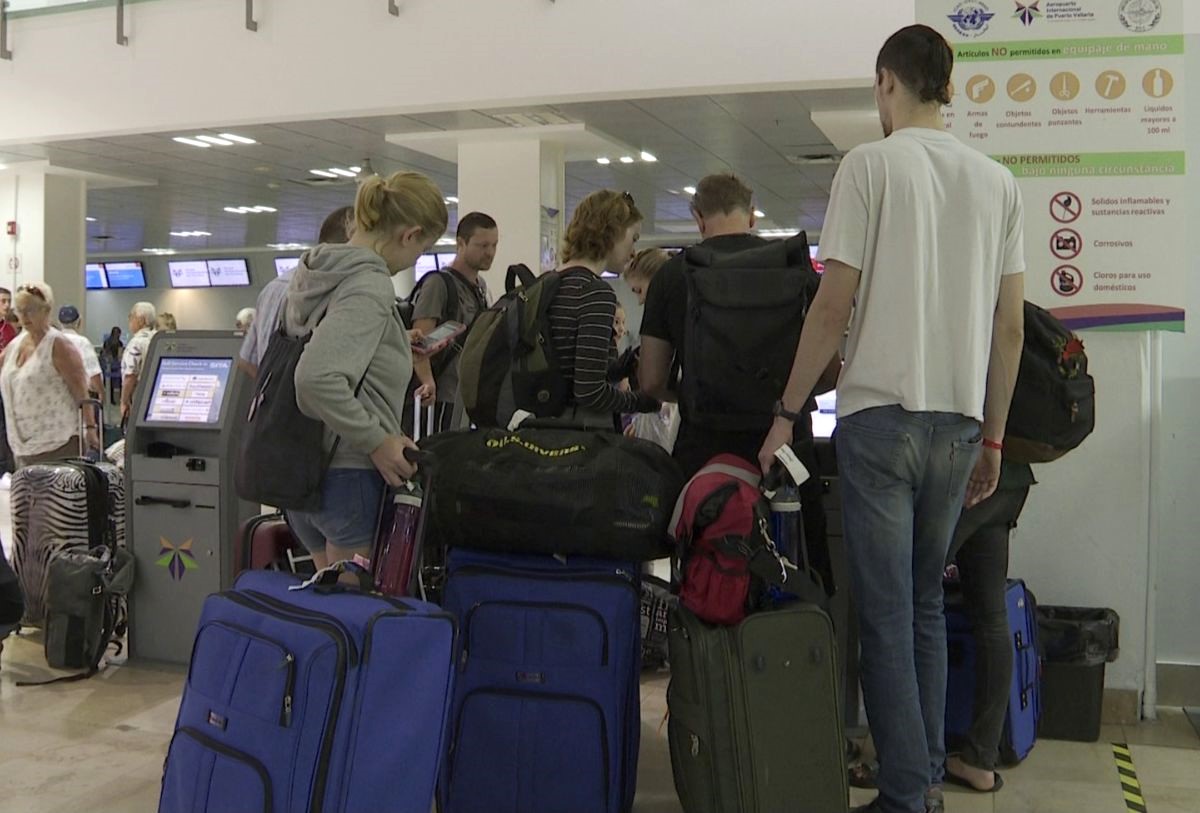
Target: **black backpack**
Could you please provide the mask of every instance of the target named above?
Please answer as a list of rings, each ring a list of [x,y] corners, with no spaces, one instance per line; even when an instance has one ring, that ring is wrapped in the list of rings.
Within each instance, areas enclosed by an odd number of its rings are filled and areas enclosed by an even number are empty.
[[[303,414],[299,409],[295,381],[296,368],[313,333],[298,337],[289,336],[285,327],[286,306],[258,369],[254,390],[241,431],[235,471],[235,491],[241,499],[282,509],[312,512],[320,509],[324,478],[341,438],[327,452],[324,447],[324,422]],[[367,375],[365,371],[354,392],[357,398]]]
[[[1010,461],[1020,463],[1040,463],[1053,461],[1080,445],[1095,427],[1094,379],[1088,372],[1088,361],[1082,340],[1047,311],[1029,302],[1024,303],[1024,343],[1019,370],[1006,428],[1004,456]]]
[[[685,253],[687,308],[685,327],[686,356],[680,388],[680,399],[689,423],[713,431],[766,431],[772,419],[774,403],[782,396],[792,367],[806,313],[820,280],[812,265],[806,236],[803,232],[795,237],[734,253],[720,253],[701,245],[688,248]]]

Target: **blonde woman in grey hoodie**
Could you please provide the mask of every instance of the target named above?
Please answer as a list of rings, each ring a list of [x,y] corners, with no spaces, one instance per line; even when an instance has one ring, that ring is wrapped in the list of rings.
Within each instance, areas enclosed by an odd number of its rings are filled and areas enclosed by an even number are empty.
[[[426,177],[416,173],[397,173],[387,178],[372,176],[359,187],[355,208],[355,234],[348,244],[322,244],[303,255],[288,289],[285,324],[290,335],[313,334],[294,373],[299,407],[303,413],[326,424],[326,446],[335,450],[323,487],[321,508],[314,512],[287,512],[293,531],[311,553],[318,568],[357,555],[370,556],[378,512],[387,485],[397,486],[415,474],[415,466],[404,458],[405,450],[416,445],[401,433],[401,416],[412,369],[411,343],[396,306],[391,276],[413,265],[445,231],[449,219],[441,191]]]

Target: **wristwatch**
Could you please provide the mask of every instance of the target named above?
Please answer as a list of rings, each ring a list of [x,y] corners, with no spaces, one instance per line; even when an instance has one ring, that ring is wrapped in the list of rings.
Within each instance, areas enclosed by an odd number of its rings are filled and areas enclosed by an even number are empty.
[[[773,411],[774,416],[783,418],[794,423],[801,421],[803,418],[803,414],[787,410],[782,400],[780,400],[775,403]]]

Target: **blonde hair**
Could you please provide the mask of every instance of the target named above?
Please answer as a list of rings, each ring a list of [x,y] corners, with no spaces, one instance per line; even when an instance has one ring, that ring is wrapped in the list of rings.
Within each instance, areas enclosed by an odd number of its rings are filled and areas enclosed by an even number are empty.
[[[563,246],[563,261],[606,259],[628,228],[640,222],[644,219],[628,192],[619,192],[611,190],[599,190],[588,195],[577,207],[567,228]]]
[[[32,299],[43,304],[47,311],[53,310],[55,300],[52,287],[47,282],[39,281],[23,284],[18,287],[13,299],[14,309],[20,307],[20,301]]]
[[[377,175],[369,177],[359,186],[354,211],[354,220],[358,230],[367,234],[384,233],[407,227],[419,227],[425,236],[442,236],[448,224],[448,212],[441,192],[431,180],[420,173],[398,172],[386,178]]]
[[[636,253],[633,259],[623,273],[626,280],[633,279],[642,280],[649,282],[670,258],[669,254],[661,248],[645,248]]]
[[[163,312],[158,315],[156,322],[156,329],[164,331],[177,331],[177,324],[175,316],[169,312]]]

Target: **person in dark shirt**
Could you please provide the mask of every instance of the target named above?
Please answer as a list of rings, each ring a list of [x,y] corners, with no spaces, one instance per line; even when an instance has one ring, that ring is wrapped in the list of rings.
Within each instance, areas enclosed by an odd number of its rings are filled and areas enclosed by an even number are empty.
[[[686,377],[688,368],[685,334],[688,298],[684,256],[683,251],[666,262],[648,286],[641,328],[640,384],[647,393],[663,400],[677,400],[672,385],[677,373]],[[690,207],[702,238],[701,245],[722,253],[740,252],[770,242],[752,232],[755,222],[752,190],[733,174],[720,174],[701,179]],[[753,462],[770,426],[770,420],[764,420],[761,431],[731,432],[704,430],[694,425],[681,404],[681,424],[674,454],[686,477],[691,477],[717,454],[732,453]],[[815,473],[815,460],[811,455],[812,439],[810,420],[796,423],[794,445],[809,471]],[[818,392],[828,391],[834,386],[841,361],[833,359]],[[814,404],[804,411],[805,415],[816,408]]]
[[[1012,681],[1013,653],[1006,603],[1010,535],[1022,511],[1031,486],[1036,483],[1031,466],[1002,460],[997,489],[989,498],[963,511],[959,519],[946,561],[956,563],[960,574],[964,604],[972,623],[976,646],[976,679],[972,723],[958,753],[949,754],[946,765],[946,780],[982,792],[998,790],[1004,782],[995,769],[999,759],[999,748],[1007,712]]]
[[[623,391],[609,380],[610,365],[615,359],[613,339],[617,300],[614,291],[600,276],[606,270],[620,272],[630,261],[643,219],[630,194],[601,189],[586,197],[575,211],[565,234],[560,286],[549,309],[551,340],[558,364],[568,384],[570,395],[566,417],[608,426],[616,413],[656,412],[661,404],[646,393]]]
[[[689,363],[685,338],[688,299],[684,251],[667,261],[649,283],[641,328],[640,385],[649,395],[674,402],[677,398],[673,385],[677,378],[688,374]],[[701,245],[724,254],[762,246],[770,241],[752,233],[755,223],[752,189],[732,173],[705,177],[699,182],[690,208],[702,238]],[[793,448],[812,476],[800,488],[804,534],[811,565],[820,574],[829,593],[836,591],[826,540],[826,520],[809,415],[817,407],[812,402],[802,411],[806,420],[796,421]],[[717,454],[733,454],[753,462],[770,427],[770,417],[752,431],[717,431],[698,427],[690,421],[685,405],[680,404],[681,422],[673,453],[686,478],[691,478]],[[826,392],[834,387],[841,359],[833,358],[817,392]]]

